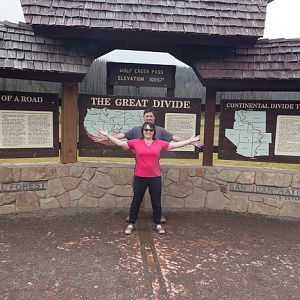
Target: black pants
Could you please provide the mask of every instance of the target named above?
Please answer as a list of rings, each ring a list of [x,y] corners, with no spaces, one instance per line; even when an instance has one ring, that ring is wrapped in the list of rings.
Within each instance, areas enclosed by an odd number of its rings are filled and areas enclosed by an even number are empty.
[[[149,192],[151,199],[152,206],[153,212],[153,219],[155,224],[160,224],[162,210],[161,209],[161,188],[162,186],[161,177],[144,177],[134,176],[134,193],[130,209],[129,219],[129,223],[134,224],[137,218],[140,206],[142,202],[147,187],[149,187]]]

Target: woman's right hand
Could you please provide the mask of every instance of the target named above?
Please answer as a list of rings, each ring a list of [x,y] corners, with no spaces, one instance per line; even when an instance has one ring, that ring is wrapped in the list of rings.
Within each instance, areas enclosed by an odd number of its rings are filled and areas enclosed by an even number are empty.
[[[127,141],[121,141],[117,138],[112,135],[109,135],[108,131],[101,128],[98,128],[97,131],[99,132],[99,136],[103,136],[108,140],[113,143],[113,144],[123,148],[124,147],[127,151],[129,148]]]
[[[99,134],[107,138],[109,134],[108,135],[108,131],[101,128],[99,128],[96,130],[100,133]]]

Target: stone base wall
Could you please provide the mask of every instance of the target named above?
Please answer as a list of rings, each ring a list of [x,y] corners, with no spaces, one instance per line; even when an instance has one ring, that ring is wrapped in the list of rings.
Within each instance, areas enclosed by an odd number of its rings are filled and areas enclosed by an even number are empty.
[[[163,209],[194,210],[204,209],[225,210],[244,213],[253,213],[271,216],[300,218],[300,174],[296,171],[265,169],[256,169],[228,167],[206,167],[190,165],[162,165],[163,180],[162,203]],[[64,207],[97,207],[113,210],[128,210],[130,205],[132,193],[132,182],[134,170],[134,164],[100,163],[75,163],[73,164],[10,165],[0,166],[0,214],[31,211]],[[151,209],[149,195],[146,195],[142,209]]]

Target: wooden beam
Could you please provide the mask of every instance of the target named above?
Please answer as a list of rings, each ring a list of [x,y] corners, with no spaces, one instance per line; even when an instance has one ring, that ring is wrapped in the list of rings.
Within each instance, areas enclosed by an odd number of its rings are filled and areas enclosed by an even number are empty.
[[[29,80],[43,81],[56,82],[68,81],[71,82],[81,82],[85,76],[87,74],[85,73],[62,73],[51,71],[46,71],[26,70],[22,70],[0,69],[0,78],[20,79]]]
[[[300,79],[255,79],[251,80],[247,79],[209,79],[201,78],[201,83],[206,87],[218,87],[218,92],[225,91],[232,91],[236,92],[245,91],[260,91],[281,92],[296,92],[300,91]]]
[[[182,33],[174,32],[170,32],[139,30],[109,29],[107,28],[89,28],[70,26],[59,26],[37,25],[33,25],[33,30],[35,34],[45,36],[60,38],[71,38],[90,39],[94,40],[94,44],[96,44],[98,40],[101,49],[120,49],[129,50],[162,51],[168,52],[174,50],[178,45],[182,48],[182,44],[186,48],[192,45],[208,45],[234,47],[253,47],[257,41],[257,37],[252,36],[209,34]]]
[[[77,126],[78,104],[78,82],[62,82],[62,100],[61,123],[61,133],[62,131],[61,140],[61,152],[60,159],[61,163],[72,163],[77,162]]]
[[[216,90],[215,88],[207,87],[206,90],[206,96],[205,115],[204,136],[203,158],[202,166],[212,166],[213,164],[214,141],[214,133],[215,121],[216,99]]]

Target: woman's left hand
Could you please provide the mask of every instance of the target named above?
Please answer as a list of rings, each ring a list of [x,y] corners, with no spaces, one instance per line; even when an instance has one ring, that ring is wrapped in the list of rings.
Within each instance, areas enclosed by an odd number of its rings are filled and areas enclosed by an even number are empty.
[[[190,139],[190,143],[194,143],[195,142],[200,141],[200,135],[196,135],[198,136],[192,137]]]
[[[204,143],[201,139],[200,136],[200,135],[193,137],[197,140],[195,141],[191,141],[190,144],[194,146],[199,148],[203,147]]]

